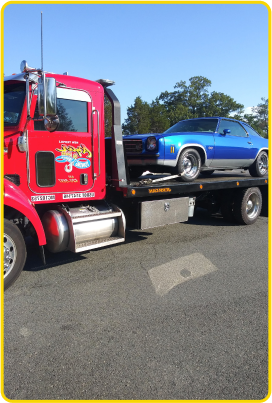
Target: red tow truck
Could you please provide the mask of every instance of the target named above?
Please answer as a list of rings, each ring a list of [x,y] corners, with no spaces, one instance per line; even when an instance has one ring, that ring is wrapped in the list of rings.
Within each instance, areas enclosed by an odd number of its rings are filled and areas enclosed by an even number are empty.
[[[211,211],[220,211],[225,218],[234,219],[242,224],[253,224],[261,212],[263,199],[267,200],[268,178],[253,178],[245,173],[217,173],[211,178],[203,178],[190,183],[180,182],[177,177],[163,174],[131,179],[126,157],[126,145],[122,135],[119,101],[109,87],[113,82],[106,80],[91,81],[86,79],[50,73],[30,68],[24,60],[21,64],[21,73],[4,78],[4,284],[5,290],[17,279],[24,267],[26,259],[25,237],[31,235],[37,238],[43,262],[45,263],[44,246],[52,252],[72,251],[76,253],[119,243],[125,241],[126,222],[132,228],[143,229],[185,221],[194,214],[195,205],[207,208]],[[112,137],[105,139],[104,100],[105,94],[112,104]]]

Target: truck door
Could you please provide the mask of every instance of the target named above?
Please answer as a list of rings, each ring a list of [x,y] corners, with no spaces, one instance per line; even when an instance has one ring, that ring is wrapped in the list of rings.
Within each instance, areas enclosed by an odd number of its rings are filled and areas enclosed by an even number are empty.
[[[90,95],[83,91],[57,87],[57,112],[60,122],[58,129],[54,132],[45,131],[43,121],[38,120],[37,106],[35,113],[33,130],[29,130],[28,135],[28,185],[31,191],[36,194],[62,193],[64,197],[66,193],[88,192],[91,191],[94,185],[93,156],[92,122],[91,118],[94,107]]]

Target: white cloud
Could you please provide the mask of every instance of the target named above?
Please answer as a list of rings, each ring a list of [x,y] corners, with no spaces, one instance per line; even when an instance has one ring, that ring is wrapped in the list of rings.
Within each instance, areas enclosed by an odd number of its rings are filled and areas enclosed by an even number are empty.
[[[246,107],[244,110],[244,114],[243,112],[242,116],[245,114],[251,115],[255,115],[256,114],[252,113],[252,106],[248,106],[250,107]],[[230,117],[231,117],[235,116],[236,112],[232,112],[230,115]]]
[[[252,111],[252,107],[246,107],[244,110],[244,114],[253,114]]]

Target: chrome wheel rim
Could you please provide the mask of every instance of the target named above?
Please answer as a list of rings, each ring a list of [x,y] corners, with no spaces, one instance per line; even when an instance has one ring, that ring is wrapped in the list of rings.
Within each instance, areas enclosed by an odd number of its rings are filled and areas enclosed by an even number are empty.
[[[13,268],[14,267],[17,255],[17,251],[16,246],[13,240],[9,235],[5,234],[4,235],[4,278],[8,275]]]
[[[256,193],[252,193],[249,197],[246,204],[246,211],[247,215],[250,219],[254,219],[258,214],[260,206],[260,201],[259,197]]]
[[[258,159],[258,164],[260,173],[263,175],[265,175],[267,173],[268,169],[268,155],[265,153],[261,153]]]
[[[196,157],[192,154],[186,154],[183,159],[182,162],[183,171],[187,177],[191,177],[190,178],[195,176],[198,170],[198,161]]]

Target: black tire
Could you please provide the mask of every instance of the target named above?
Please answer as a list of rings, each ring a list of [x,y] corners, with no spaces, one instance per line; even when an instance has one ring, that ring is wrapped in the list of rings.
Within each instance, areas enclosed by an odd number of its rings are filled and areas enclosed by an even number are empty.
[[[263,151],[261,151],[254,162],[249,168],[249,172],[251,176],[256,177],[262,177],[268,174],[268,156],[267,152]]]
[[[177,164],[177,172],[179,173],[183,173],[183,176],[180,177],[180,180],[185,182],[189,182],[194,181],[198,177],[200,173],[201,163],[201,158],[199,154],[196,150],[192,148],[189,148],[182,151]]]
[[[201,175],[209,177],[210,176],[214,173],[214,170],[208,170],[206,171],[201,171]]]
[[[262,208],[262,195],[260,189],[257,187],[253,187],[251,188],[241,189],[237,194],[234,200],[233,214],[237,222],[244,225],[249,225],[255,223],[261,212]]]
[[[221,205],[220,206],[221,214],[225,220],[231,222],[235,222],[234,213],[233,215],[234,199],[234,192],[230,190],[227,191],[222,193]]]
[[[4,288],[5,290],[11,286],[16,280],[19,276],[24,267],[27,253],[26,252],[26,248],[23,236],[17,226],[13,223],[6,219],[4,219],[4,256],[3,254],[4,262]]]

